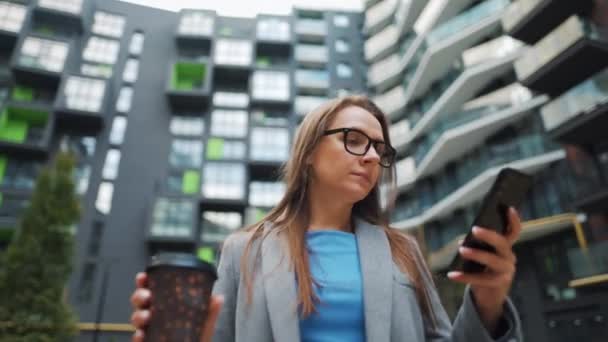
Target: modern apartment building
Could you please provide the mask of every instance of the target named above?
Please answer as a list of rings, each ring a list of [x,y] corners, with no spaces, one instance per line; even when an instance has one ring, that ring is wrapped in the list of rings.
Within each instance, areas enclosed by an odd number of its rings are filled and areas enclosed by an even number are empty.
[[[0,1],[0,194],[0,243],[6,245],[18,224],[19,212],[27,205],[39,169],[62,147],[77,153],[76,184],[82,200],[82,219],[74,229],[77,245],[74,270],[67,297],[77,310],[82,325],[79,340],[89,341],[96,332],[103,341],[130,341],[130,297],[135,272],[143,270],[150,255],[161,250],[191,251],[208,260],[217,260],[222,240],[233,230],[255,220],[277,202],[284,188],[277,178],[280,165],[287,158],[294,130],[304,114],[329,97],[366,91],[363,57],[362,13],[297,9],[287,16],[259,15],[254,18],[222,17],[212,10],[183,10],[177,13],[110,0],[34,0],[30,1]]]
[[[603,1],[566,2],[546,0],[429,0],[372,0],[365,2],[364,45],[369,90],[376,102],[390,116],[392,139],[399,153],[397,168],[399,195],[392,220],[394,227],[413,232],[423,243],[432,270],[439,275],[447,270],[457,251],[458,242],[470,228],[480,203],[501,168],[512,167],[534,175],[535,183],[520,211],[525,222],[522,236],[515,248],[518,255],[518,270],[511,295],[521,314],[526,341],[604,341],[608,328],[607,246],[606,189],[608,170],[606,105],[607,97],[608,9]],[[437,282],[446,307],[452,315],[460,303],[463,289],[438,275]]]

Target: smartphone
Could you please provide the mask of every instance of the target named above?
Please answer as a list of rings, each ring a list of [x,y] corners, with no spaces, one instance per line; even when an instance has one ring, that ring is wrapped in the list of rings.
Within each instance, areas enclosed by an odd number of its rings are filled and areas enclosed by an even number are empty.
[[[494,230],[501,234],[506,234],[508,227],[508,208],[513,207],[517,208],[520,206],[533,183],[533,177],[511,168],[503,168],[496,177],[495,181],[490,190],[482,200],[480,209],[472,225]],[[485,270],[485,266],[476,262],[462,258],[458,252],[451,265],[451,270],[461,271],[467,273],[478,273]],[[475,239],[471,230],[466,236],[462,245],[471,248],[479,249],[495,253],[495,249],[490,245]]]

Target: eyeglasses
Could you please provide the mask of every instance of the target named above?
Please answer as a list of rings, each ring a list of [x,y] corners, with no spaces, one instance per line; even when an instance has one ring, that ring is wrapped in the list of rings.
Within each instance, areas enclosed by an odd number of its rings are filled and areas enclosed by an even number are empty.
[[[368,135],[358,129],[348,128],[338,128],[325,131],[324,136],[340,133],[344,133],[344,139],[343,139],[345,150],[351,154],[359,156],[365,155],[369,151],[369,147],[373,145],[376,152],[380,157],[379,164],[383,167],[388,168],[393,164],[396,153],[395,149],[384,142],[383,141],[371,139]]]

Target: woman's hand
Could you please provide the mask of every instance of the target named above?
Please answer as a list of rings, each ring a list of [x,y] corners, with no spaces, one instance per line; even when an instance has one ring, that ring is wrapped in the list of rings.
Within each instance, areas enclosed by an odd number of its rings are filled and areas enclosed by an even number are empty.
[[[136,329],[132,339],[133,342],[143,342],[145,339],[144,330],[150,319],[150,310],[148,310],[151,298],[151,293],[147,286],[147,275],[144,273],[138,273],[136,276],[136,288],[131,297],[131,301],[134,311],[131,317],[131,322]],[[223,298],[220,296],[212,296],[207,319],[203,327],[203,333],[201,337],[201,342],[211,342],[217,318],[221,309],[223,302]]]
[[[502,235],[492,230],[474,226],[473,233],[475,238],[488,244],[495,248],[496,254],[477,249],[473,249],[461,246],[459,252],[463,258],[475,261],[486,266],[486,271],[478,274],[467,274],[457,271],[447,273],[449,278],[458,282],[470,284],[475,303],[482,321],[490,333],[495,334],[500,319],[503,314],[503,307],[511,287],[516,270],[516,257],[512,249],[521,232],[521,222],[517,211],[513,208],[508,208],[509,228],[506,235]]]

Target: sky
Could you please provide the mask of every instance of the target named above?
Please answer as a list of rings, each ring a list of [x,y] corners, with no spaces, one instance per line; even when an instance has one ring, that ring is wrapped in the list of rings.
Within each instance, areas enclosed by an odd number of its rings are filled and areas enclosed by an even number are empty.
[[[363,8],[363,0],[123,0],[123,1],[136,4],[164,9],[172,11],[178,11],[183,8],[196,8],[216,10],[221,16],[254,17],[258,14],[289,14],[292,7],[297,7],[321,9],[360,10]]]

